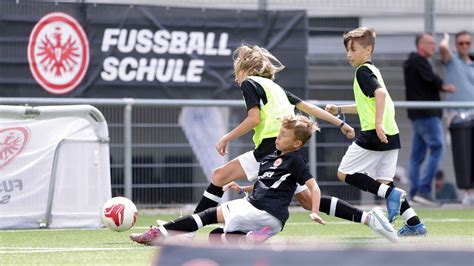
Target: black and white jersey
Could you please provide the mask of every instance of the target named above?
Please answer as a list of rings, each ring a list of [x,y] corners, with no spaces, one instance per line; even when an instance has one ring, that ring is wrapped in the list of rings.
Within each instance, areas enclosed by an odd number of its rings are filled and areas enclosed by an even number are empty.
[[[281,156],[280,152],[275,152],[263,158],[260,164],[258,180],[254,185],[252,194],[248,197],[248,201],[257,208],[265,211],[282,221],[283,226],[289,216],[288,207],[293,197],[297,184],[304,185],[307,180],[313,178],[306,164],[306,159],[297,151],[295,151]]]

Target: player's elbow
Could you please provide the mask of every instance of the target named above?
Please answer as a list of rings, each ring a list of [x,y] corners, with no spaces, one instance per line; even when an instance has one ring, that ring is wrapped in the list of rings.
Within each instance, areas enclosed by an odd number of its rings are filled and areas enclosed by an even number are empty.
[[[248,121],[251,127],[254,128],[258,126],[260,122],[260,117],[258,116],[250,116],[249,118],[248,116]]]
[[[377,89],[376,89],[374,93],[375,97],[385,98],[384,97],[386,96],[387,92],[385,88],[381,87]]]

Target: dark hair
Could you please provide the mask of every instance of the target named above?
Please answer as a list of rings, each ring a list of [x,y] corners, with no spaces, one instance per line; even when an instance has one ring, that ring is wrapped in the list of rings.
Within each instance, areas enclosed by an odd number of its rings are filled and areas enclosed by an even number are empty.
[[[437,171],[435,176],[436,180],[443,180],[444,176],[444,172],[441,170],[439,170]]]
[[[349,51],[348,44],[350,40],[352,40],[358,42],[361,46],[365,48],[369,46],[372,46],[372,53],[374,49],[376,34],[372,28],[362,27],[360,27],[355,29],[348,32],[344,33],[343,38],[344,45],[347,51],[348,49]]]
[[[466,31],[467,30],[463,30],[458,32],[455,34],[455,40],[457,40],[459,36],[466,35],[470,35],[470,32]]]

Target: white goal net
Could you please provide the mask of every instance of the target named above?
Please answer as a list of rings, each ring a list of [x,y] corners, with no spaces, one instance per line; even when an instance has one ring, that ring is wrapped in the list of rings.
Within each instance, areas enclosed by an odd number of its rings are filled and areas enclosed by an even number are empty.
[[[109,143],[107,124],[102,114],[95,107],[86,105],[29,107],[0,105],[0,229],[13,228],[36,228],[41,227],[60,228],[101,227],[101,206],[111,197]]]

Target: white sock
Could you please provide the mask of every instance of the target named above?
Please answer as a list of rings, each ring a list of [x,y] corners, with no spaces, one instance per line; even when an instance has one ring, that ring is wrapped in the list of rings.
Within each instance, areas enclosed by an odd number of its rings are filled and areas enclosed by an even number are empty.
[[[377,193],[377,195],[380,197],[385,198],[387,197],[386,194],[388,190],[391,187],[385,184],[381,184]]]

